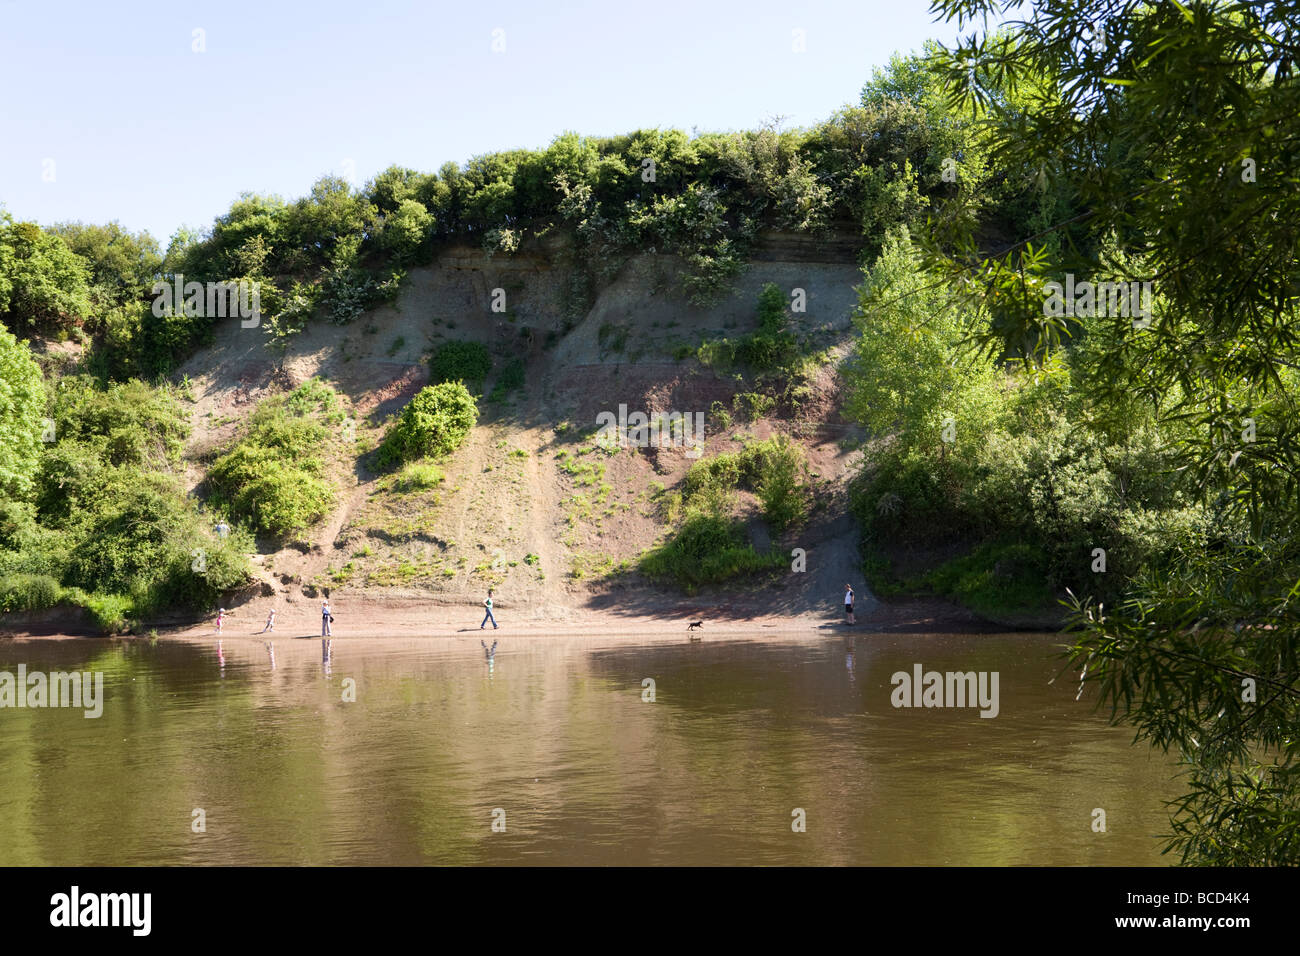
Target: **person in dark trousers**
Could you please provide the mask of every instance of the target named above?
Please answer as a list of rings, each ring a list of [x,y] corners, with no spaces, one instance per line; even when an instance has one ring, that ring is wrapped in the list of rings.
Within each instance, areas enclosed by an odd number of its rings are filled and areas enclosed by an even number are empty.
[[[486,610],[485,616],[479,628],[484,629],[487,622],[491,619],[494,629],[498,629],[498,625],[494,618],[493,611],[492,590],[488,589],[488,597],[484,600],[483,604]]]
[[[846,618],[846,624],[855,625],[854,606],[854,593],[852,587],[846,583],[846,590],[844,598],[844,607]]]

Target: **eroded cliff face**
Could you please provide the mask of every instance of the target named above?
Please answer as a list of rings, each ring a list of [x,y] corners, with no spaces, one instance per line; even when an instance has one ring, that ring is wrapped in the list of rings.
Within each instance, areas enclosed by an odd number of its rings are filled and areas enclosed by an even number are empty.
[[[806,524],[773,542],[749,495],[740,493],[737,511],[758,548],[804,549],[807,570],[783,575],[756,596],[747,583],[687,600],[718,611],[751,609],[761,599],[764,614],[802,614],[834,604],[845,580],[860,584],[855,527],[847,511],[846,486],[860,452],[847,450],[853,429],[841,418],[838,366],[849,351],[859,272],[851,237],[818,241],[776,234],[765,237],[731,291],[712,307],[693,306],[680,293],[681,262],[651,251],[627,260],[593,298],[576,295],[579,276],[563,239],[548,239],[519,254],[490,256],[470,246],[445,248],[430,266],[414,269],[397,302],[340,327],[317,321],[279,352],[261,331],[227,321],[216,329],[216,342],[185,365],[196,401],[187,464],[191,487],[200,488],[209,461],[238,437],[243,421],[259,401],[318,375],[343,395],[351,430],[329,469],[339,490],[335,510],[308,533],[309,541],[256,555],[260,583],[234,601],[305,607],[322,589],[372,600],[465,603],[493,585],[518,617],[559,620],[584,609],[681,607],[681,593],[609,571],[626,566],[672,531],[671,494],[698,455],[679,441],[606,453],[592,435],[603,412],[702,414],[704,456],[740,449],[742,438],[788,433],[806,452],[815,508]],[[400,489],[367,470],[362,456],[383,434],[386,419],[428,382],[428,358],[444,341],[482,341],[494,356],[494,371],[485,383],[479,423],[463,447],[440,464],[446,478],[435,487]],[[789,325],[822,360],[804,382],[757,416],[746,413],[754,384],[735,372],[719,372],[683,354],[703,339],[734,338],[755,331],[757,292],[770,281],[804,303]],[[495,401],[488,399],[502,371],[516,358],[523,365],[523,385]]]

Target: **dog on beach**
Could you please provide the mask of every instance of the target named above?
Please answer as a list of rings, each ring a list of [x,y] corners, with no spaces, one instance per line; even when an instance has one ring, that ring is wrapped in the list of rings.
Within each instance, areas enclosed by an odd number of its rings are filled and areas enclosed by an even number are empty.
[[[692,631],[696,629],[702,629],[703,620],[688,624],[688,631]]]

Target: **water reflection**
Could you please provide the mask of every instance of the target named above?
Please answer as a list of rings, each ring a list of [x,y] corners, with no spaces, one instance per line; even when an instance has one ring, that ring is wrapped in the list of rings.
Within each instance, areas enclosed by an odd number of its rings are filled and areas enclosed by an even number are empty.
[[[1107,727],[1070,681],[1048,683],[1060,668],[1049,637],[1020,636],[792,637],[764,634],[761,639],[634,643],[579,637],[522,639],[511,645],[512,666],[494,677],[496,645],[481,641],[482,665],[469,638],[348,640],[336,660],[332,640],[323,640],[319,662],[310,641],[264,642],[249,637],[210,644],[80,641],[0,642],[0,670],[88,668],[104,672],[104,716],[88,721],[79,710],[0,709],[0,864],[280,863],[284,864],[559,863],[1162,864],[1158,835],[1168,827],[1161,801],[1178,792],[1169,765],[1130,743],[1131,731]],[[1002,675],[999,717],[981,720],[976,710],[893,709],[889,676],[920,661],[939,670],[997,670]],[[193,807],[207,809],[208,833],[192,835],[188,825]],[[358,687],[354,703],[340,698],[333,668]],[[1094,807],[1107,810],[1108,833],[1090,831]],[[491,811],[506,810],[508,831],[491,831]],[[806,810],[807,831],[791,832],[791,811]],[[643,679],[655,680],[655,701],[642,701]]]

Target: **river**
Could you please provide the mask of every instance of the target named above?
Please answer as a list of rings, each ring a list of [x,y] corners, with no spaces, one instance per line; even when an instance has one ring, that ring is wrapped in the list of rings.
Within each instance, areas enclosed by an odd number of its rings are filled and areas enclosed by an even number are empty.
[[[0,708],[0,865],[227,864],[759,864],[1160,865],[1165,801],[1179,792],[1173,761],[1132,742],[1131,729],[1109,726],[1069,674],[1052,683],[1061,666],[1055,635],[860,635],[855,639],[816,632],[702,639],[503,636],[489,665],[476,634],[424,639],[277,638],[271,653],[259,638],[227,637],[223,642],[50,640],[0,641],[0,672],[85,670],[104,674],[101,717],[72,708]],[[998,673],[998,715],[986,718],[972,707],[894,708],[892,674],[928,670]],[[1105,833],[1094,830],[1097,809],[1105,811]]]

